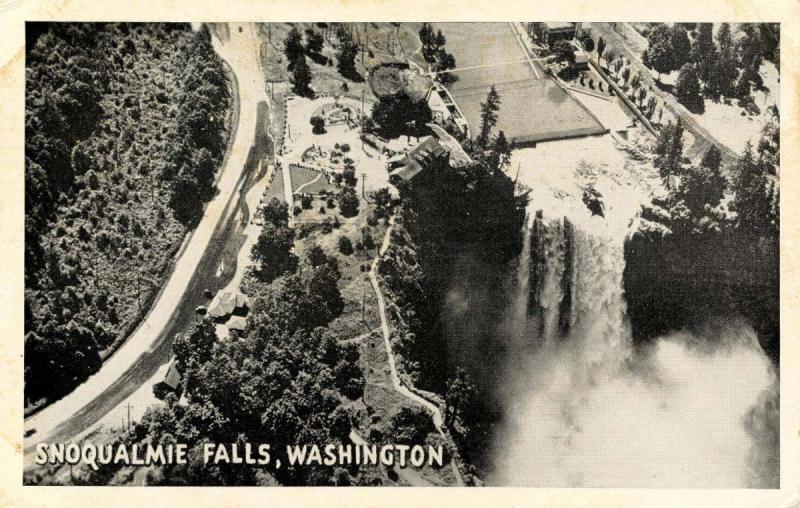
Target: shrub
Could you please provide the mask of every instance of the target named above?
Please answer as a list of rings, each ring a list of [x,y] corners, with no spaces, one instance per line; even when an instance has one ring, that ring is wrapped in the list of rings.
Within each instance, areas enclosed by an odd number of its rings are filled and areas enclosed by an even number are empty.
[[[359,210],[359,202],[358,197],[355,191],[352,187],[344,187],[340,193],[339,198],[339,205],[342,215],[346,217],[353,217],[357,215]]]
[[[376,245],[370,230],[367,226],[362,229],[362,243],[364,248],[368,250],[372,250],[372,249],[376,248]]]
[[[352,242],[349,238],[345,236],[341,236],[338,241],[338,247],[341,254],[348,256],[353,253],[353,246]]]
[[[316,115],[311,117],[310,122],[313,127],[312,129],[312,133],[317,134],[323,134],[326,132],[325,127],[325,120],[321,117]]]

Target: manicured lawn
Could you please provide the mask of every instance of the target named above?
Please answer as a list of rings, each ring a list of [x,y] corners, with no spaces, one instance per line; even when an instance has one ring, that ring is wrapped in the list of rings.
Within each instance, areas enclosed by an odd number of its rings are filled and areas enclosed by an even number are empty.
[[[266,199],[265,202],[269,202],[273,197],[275,197],[282,201],[285,201],[284,184],[283,178],[282,171],[277,169],[274,173],[274,177],[271,183],[268,187],[264,195]]]
[[[299,188],[317,179],[322,173],[318,171],[311,170],[302,166],[290,165],[289,169],[291,173],[292,189],[293,192],[298,192]],[[301,192],[308,192],[305,188]]]

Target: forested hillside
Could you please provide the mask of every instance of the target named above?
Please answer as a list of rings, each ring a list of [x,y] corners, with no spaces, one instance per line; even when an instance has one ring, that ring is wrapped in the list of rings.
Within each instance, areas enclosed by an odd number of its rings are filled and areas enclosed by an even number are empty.
[[[635,340],[644,341],[680,327],[702,324],[710,317],[742,316],[750,321],[764,350],[777,364],[780,356],[779,333],[779,239],[780,219],[779,196],[779,110],[772,108],[770,121],[765,127],[756,147],[747,146],[740,159],[726,167],[721,164],[720,153],[712,148],[698,165],[691,165],[683,154],[682,130],[681,124],[666,126],[657,142],[655,162],[664,181],[666,194],[658,197],[642,213],[642,227],[625,245],[625,291],[628,297],[628,311]]]
[[[223,158],[227,139],[226,122],[232,98],[222,61],[214,53],[207,30],[194,31],[184,24],[65,24],[29,24],[26,69],[25,376],[26,406],[61,397],[99,368],[103,352],[111,349],[129,334],[167,275],[169,262],[187,232],[202,214],[203,203],[213,194],[214,175]]]

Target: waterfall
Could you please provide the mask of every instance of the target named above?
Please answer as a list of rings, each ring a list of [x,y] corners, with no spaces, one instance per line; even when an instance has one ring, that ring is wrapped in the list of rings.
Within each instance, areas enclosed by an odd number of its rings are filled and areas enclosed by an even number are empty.
[[[701,333],[677,332],[653,340],[647,347],[633,349],[623,284],[625,239],[635,225],[638,206],[629,188],[584,170],[603,199],[604,216],[593,215],[582,202],[579,178],[541,178],[541,186],[534,188],[524,232],[524,244],[516,271],[505,327],[509,332],[506,358],[498,389],[505,408],[502,423],[496,430],[489,484],[554,487],[730,487],[775,485],[777,466],[777,384],[774,369],[759,347],[752,328],[734,318]]]
[[[533,227],[534,232],[535,254],[532,264],[535,268],[535,283],[532,289],[533,297],[539,316],[539,328],[540,336],[547,342],[553,341],[560,333],[566,331],[560,325],[562,312],[570,308],[571,282],[571,268],[567,269],[571,259],[569,247],[569,222],[562,218],[550,220],[544,219],[542,213],[538,212],[536,216]]]
[[[607,232],[598,217],[598,223],[588,230],[565,217],[547,217],[540,210],[534,218],[530,240],[531,246],[520,256],[521,262],[530,257],[531,273],[530,296],[534,317],[539,324],[538,335],[547,343],[566,338],[578,342],[577,346],[587,353],[587,361],[598,364],[611,359],[615,364],[629,353],[630,338],[625,317],[625,304],[623,290],[624,252],[622,240]],[[515,306],[529,306],[527,297],[522,301],[514,296]]]
[[[526,216],[523,226],[523,242],[515,275],[511,309],[512,316],[508,316],[515,325],[523,329],[527,328],[529,298],[531,277],[530,278],[531,266],[530,256],[531,254],[531,239],[532,229],[527,216]]]

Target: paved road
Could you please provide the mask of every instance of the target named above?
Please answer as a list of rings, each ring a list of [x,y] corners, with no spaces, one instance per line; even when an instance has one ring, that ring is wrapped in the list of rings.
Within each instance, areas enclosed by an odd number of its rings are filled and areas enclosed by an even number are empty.
[[[25,440],[26,459],[34,450],[37,442],[68,441],[99,419],[147,380],[170,353],[171,336],[167,331],[171,330],[174,317],[186,300],[187,289],[196,278],[196,272],[206,268],[209,251],[219,251],[219,229],[230,215],[251,145],[255,137],[258,103],[268,99],[265,89],[265,81],[260,65],[257,26],[230,24],[230,32],[224,41],[215,36],[213,42],[215,50],[230,66],[238,83],[239,109],[238,121],[231,147],[217,182],[218,193],[206,207],[204,215],[175,264],[173,271],[151,311],[134,333],[102,367],[99,371],[67,396],[25,420],[25,429],[35,428],[37,432]]]

